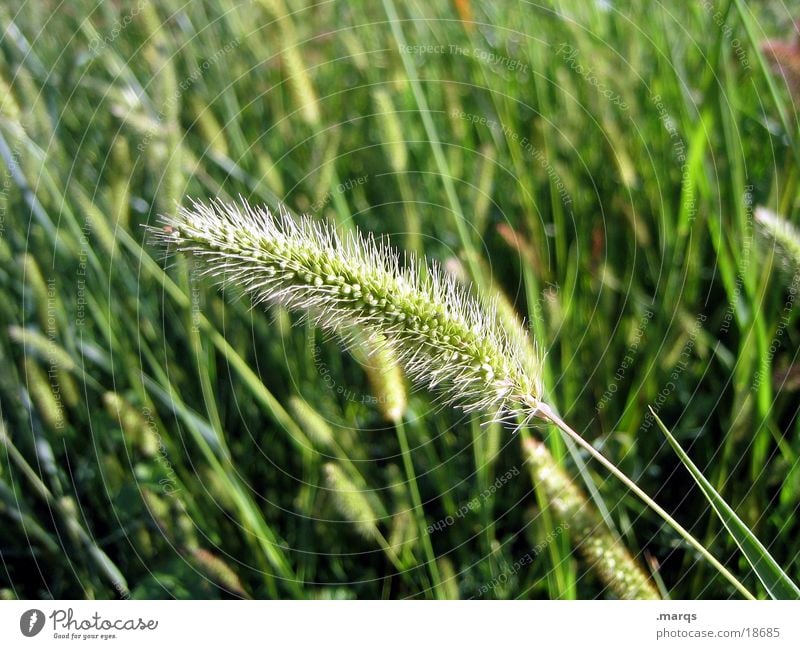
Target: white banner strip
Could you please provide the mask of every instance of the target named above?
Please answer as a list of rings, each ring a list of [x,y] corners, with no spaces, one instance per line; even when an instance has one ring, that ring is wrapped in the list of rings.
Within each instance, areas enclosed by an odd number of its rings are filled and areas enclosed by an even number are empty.
[[[622,602],[477,601],[449,602],[400,601],[377,602],[209,601],[12,601],[0,603],[0,647],[92,646],[135,647],[163,647],[173,643],[202,642],[203,647],[235,648],[239,646],[294,647],[373,647],[410,649],[414,647],[507,647],[512,642],[524,647],[548,646],[581,647],[612,646],[616,649],[675,646],[800,648],[800,603],[725,601]]]

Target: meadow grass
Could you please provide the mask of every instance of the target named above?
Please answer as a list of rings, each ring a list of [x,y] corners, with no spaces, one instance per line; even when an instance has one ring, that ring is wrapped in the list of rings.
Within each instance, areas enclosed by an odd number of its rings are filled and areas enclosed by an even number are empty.
[[[800,578],[797,512],[800,489],[796,277],[788,243],[764,231],[755,216],[759,204],[797,227],[800,139],[791,77],[781,75],[765,40],[792,42],[793,24],[779,3],[722,2],[617,8],[601,3],[471,4],[472,24],[449,3],[227,3],[53,4],[40,1],[0,6],[0,326],[0,440],[0,592],[5,597],[415,597],[584,598],[628,596],[562,525],[574,516],[528,461],[530,448],[580,498],[592,541],[607,537],[651,594],[673,598],[736,598],[735,586],[577,445],[546,424],[515,433],[474,413],[445,409],[426,391],[386,392],[374,368],[391,362],[343,352],[328,334],[281,307],[258,308],[200,277],[191,258],[164,257],[144,233],[189,196],[265,204],[326,222],[344,237],[357,226],[398,248],[423,254],[479,295],[494,297],[505,334],[516,340],[519,325],[540,347],[541,398],[673,516],[757,598],[769,595],[649,412],[650,405],[705,477],[795,582]]]

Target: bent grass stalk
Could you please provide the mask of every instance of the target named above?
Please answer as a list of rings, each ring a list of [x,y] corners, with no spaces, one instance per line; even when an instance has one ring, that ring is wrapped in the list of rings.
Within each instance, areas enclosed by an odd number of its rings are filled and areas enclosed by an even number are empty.
[[[618,468],[562,420],[551,406],[541,401],[542,388],[540,376],[527,367],[519,343],[505,333],[493,305],[478,300],[435,267],[420,266],[412,256],[404,265],[394,250],[370,237],[351,232],[342,240],[332,228],[305,217],[297,223],[285,213],[275,215],[265,208],[253,208],[244,201],[240,204],[192,202],[190,207],[180,207],[176,215],[162,217],[163,227],[152,229],[156,240],[205,262],[200,272],[230,286],[238,286],[257,303],[270,302],[303,313],[317,325],[340,335],[346,345],[353,342],[348,332],[359,328],[371,335],[375,342],[389,346],[411,380],[434,391],[442,402],[465,410],[489,413],[502,422],[521,418],[523,427],[536,419],[556,425],[622,482],[697,551],[746,598],[754,597],[706,548]]]

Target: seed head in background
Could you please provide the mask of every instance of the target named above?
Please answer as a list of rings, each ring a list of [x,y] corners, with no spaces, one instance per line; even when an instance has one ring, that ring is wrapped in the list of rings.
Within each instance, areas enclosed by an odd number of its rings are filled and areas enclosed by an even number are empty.
[[[791,272],[800,272],[800,230],[786,219],[763,207],[758,207],[755,212],[755,219],[761,233],[777,247],[782,256],[782,260]]]

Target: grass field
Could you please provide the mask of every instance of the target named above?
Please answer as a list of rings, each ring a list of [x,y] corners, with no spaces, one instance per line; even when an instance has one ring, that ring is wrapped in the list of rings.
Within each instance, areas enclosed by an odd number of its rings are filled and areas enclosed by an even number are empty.
[[[0,593],[7,598],[719,598],[741,597],[743,592],[574,441],[544,423],[518,431],[442,405],[424,390],[414,390],[392,359],[360,345],[344,353],[336,339],[283,308],[254,306],[237,292],[199,277],[192,257],[167,256],[144,229],[192,198],[249,201],[330,222],[343,236],[357,228],[438,264],[477,294],[496,297],[508,334],[536,342],[545,397],[568,423],[666,510],[756,598],[771,595],[648,410],[651,406],[707,480],[793,581],[800,581],[800,358],[800,272],[790,243],[767,236],[755,218],[759,205],[798,223],[800,38],[783,3],[728,0],[686,3],[410,1],[104,2],[11,1],[0,6],[0,420]]]

